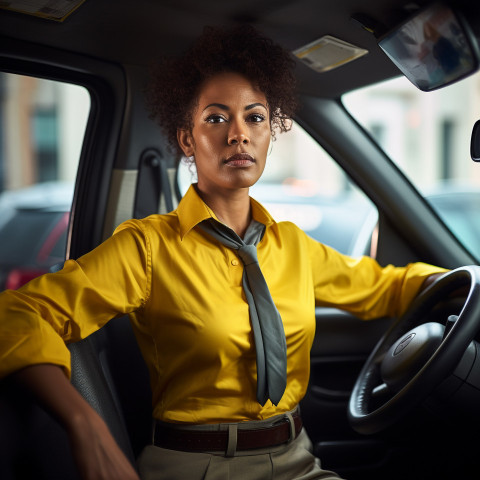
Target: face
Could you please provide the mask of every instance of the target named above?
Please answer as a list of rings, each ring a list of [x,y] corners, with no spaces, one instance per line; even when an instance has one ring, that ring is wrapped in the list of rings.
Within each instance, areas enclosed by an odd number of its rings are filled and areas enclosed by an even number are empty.
[[[269,112],[265,95],[246,78],[236,73],[221,73],[206,81],[199,93],[198,104],[193,114],[193,127],[191,132],[184,130],[178,130],[178,141],[186,156],[194,156],[197,170],[199,190],[206,193],[220,194],[229,190],[247,189],[259,179],[264,169],[271,136]]]

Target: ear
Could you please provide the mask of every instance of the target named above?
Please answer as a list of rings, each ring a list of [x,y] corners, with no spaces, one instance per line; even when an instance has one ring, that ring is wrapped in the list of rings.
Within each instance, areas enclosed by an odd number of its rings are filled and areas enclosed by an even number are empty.
[[[181,149],[186,157],[191,157],[194,153],[194,143],[193,138],[190,131],[186,129],[177,129],[177,140]]]

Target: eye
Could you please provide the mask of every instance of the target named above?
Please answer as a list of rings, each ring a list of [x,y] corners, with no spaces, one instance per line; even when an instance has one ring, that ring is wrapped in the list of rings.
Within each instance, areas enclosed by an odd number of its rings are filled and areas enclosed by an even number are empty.
[[[250,115],[249,115],[247,119],[249,121],[255,123],[257,123],[265,121],[265,116],[262,114],[258,113],[254,113]]]
[[[226,121],[226,120],[222,115],[216,114],[212,114],[207,117],[205,121],[208,123],[222,123]]]

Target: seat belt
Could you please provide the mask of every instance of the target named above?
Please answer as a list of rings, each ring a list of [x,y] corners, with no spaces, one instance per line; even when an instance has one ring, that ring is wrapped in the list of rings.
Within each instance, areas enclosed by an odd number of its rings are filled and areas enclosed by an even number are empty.
[[[158,213],[166,213],[171,212],[174,208],[173,203],[173,199],[172,190],[170,182],[169,173],[167,166],[167,162],[165,158],[157,156],[152,157],[150,161],[153,168],[157,170],[158,181],[159,191],[159,202]]]
[[[176,169],[168,167],[167,159],[156,149],[151,148],[144,151],[140,157],[134,209],[134,218],[142,218],[152,214],[160,213],[162,214],[167,213],[175,209],[178,203],[175,186],[176,178]]]

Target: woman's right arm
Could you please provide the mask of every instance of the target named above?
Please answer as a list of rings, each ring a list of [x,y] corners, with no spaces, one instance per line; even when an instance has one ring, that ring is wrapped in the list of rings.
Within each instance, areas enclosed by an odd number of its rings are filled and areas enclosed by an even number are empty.
[[[24,388],[31,392],[44,408],[48,411],[63,425],[67,432],[70,440],[72,452],[83,479],[90,480],[116,479],[121,480],[139,480],[138,475],[114,439],[104,421],[71,384],[60,367],[52,364],[41,364],[26,367],[13,374],[14,379]]]
[[[129,228],[111,237],[92,251],[76,260],[67,260],[60,271],[35,278],[19,289],[0,292],[0,379],[27,366],[37,364],[53,364],[61,366],[68,377],[70,372],[70,354],[65,344],[81,340],[99,329],[113,318],[128,314],[142,307],[148,298],[150,287],[151,258],[148,241],[140,228]]]
[[[68,261],[60,272],[36,278],[17,291],[0,292],[0,378],[10,375],[32,392],[42,405],[54,415],[67,430],[78,466],[84,479],[138,479],[137,474],[116,443],[105,423],[76,390],[68,379],[70,372],[70,354],[64,342],[77,341],[95,331],[113,317],[133,311],[142,305],[145,300],[149,284],[150,256],[141,229],[132,229],[114,236],[92,251],[76,261]]]

